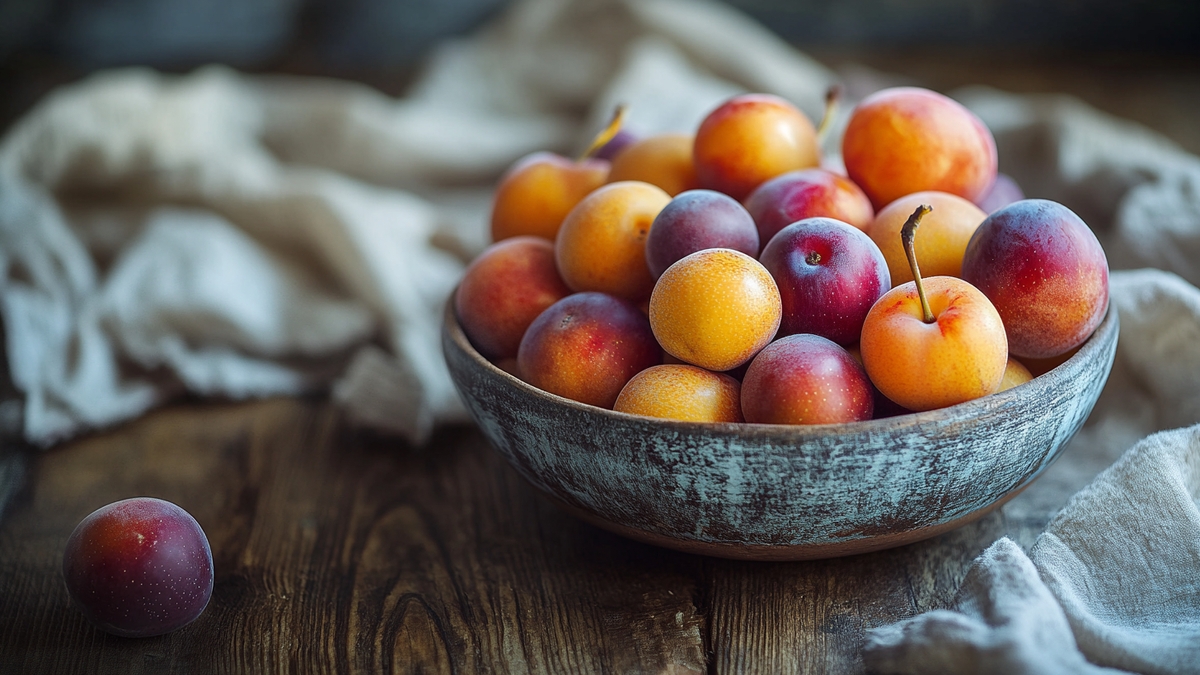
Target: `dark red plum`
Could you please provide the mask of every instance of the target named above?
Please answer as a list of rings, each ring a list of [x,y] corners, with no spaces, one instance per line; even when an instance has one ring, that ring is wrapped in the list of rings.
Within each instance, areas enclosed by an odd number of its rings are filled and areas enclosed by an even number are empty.
[[[745,201],[745,206],[757,225],[761,242],[768,242],[779,231],[791,223],[811,217],[826,217],[844,221],[864,231],[874,218],[875,212],[869,199],[863,191],[849,179],[824,169],[812,168],[783,174],[760,185]]]
[[[779,335],[811,333],[825,337],[843,346],[858,342],[865,317],[876,300],[891,288],[891,279],[886,261],[876,244],[862,231],[844,222],[829,218],[809,218],[787,226],[772,238],[763,250],[760,260],[775,280],[782,298],[783,312]]]
[[[212,555],[207,538],[196,520],[182,508],[164,500],[141,497],[116,502],[100,508],[82,520],[68,539],[63,559],[63,573],[68,591],[75,604],[94,625],[109,633],[124,637],[145,637],[165,634],[189,624],[201,615],[210,600],[214,579]]]
[[[1099,241],[1085,222],[1064,205],[1048,200],[1030,199],[1016,202],[993,213],[984,220],[968,242],[962,264],[962,278],[983,292],[999,312],[1007,334],[1010,354],[1019,358],[1045,359],[1063,354],[1083,343],[1103,319],[1109,300],[1107,259]]]
[[[872,386],[862,366],[841,346],[825,338],[810,334],[799,334],[778,339],[760,352],[750,364],[742,384],[741,399],[743,414],[747,422],[771,424],[828,424],[872,420],[874,405]]]
[[[753,219],[741,204],[725,194],[710,190],[690,190],[681,193],[669,202],[656,217],[646,241],[646,260],[655,280],[673,263],[697,251],[714,248],[729,248],[756,258],[759,251],[760,239]]]

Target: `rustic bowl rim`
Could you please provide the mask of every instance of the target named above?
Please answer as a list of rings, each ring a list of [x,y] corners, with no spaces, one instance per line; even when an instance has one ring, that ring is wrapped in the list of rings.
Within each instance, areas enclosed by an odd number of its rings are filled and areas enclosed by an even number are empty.
[[[802,425],[696,422],[646,416],[612,410],[572,400],[535,387],[496,365],[481,355],[469,341],[457,317],[453,295],[445,308],[443,328],[457,347],[469,356],[475,364],[491,375],[547,403],[625,423],[632,422],[658,424],[690,434],[704,433],[750,437],[795,438],[799,440],[819,437],[838,436],[849,433],[889,432],[903,428],[928,426],[977,417],[983,413],[1052,387],[1058,378],[1075,377],[1103,353],[1108,334],[1120,330],[1116,307],[1109,301],[1101,322],[1071,356],[1058,365],[1026,382],[1006,390],[950,406],[919,412],[910,412],[888,417],[855,422]]]

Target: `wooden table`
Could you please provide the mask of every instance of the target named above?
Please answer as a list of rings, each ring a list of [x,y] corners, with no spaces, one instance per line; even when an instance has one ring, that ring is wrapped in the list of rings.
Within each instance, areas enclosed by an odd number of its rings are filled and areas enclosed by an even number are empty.
[[[1014,522],[1000,512],[939,538],[893,550],[842,559],[797,563],[745,563],[678,554],[625,540],[566,516],[534,493],[472,427],[443,429],[422,449],[351,428],[331,402],[318,398],[235,403],[183,402],[107,432],[30,455],[27,480],[0,519],[0,673],[487,672],[742,673],[859,673],[866,629],[950,603],[972,558],[1005,533],[1027,547],[1046,522],[1048,511]],[[110,637],[94,629],[71,607],[60,574],[62,548],[75,523],[102,504],[137,494],[174,500],[197,517],[211,539],[217,579],[211,605],[195,623],[167,636],[135,640]],[[938,89],[982,81],[1018,91],[1066,90],[1167,132],[1193,151],[1200,149],[1193,113],[1200,99],[1195,63],[1176,69],[1095,69],[1081,62],[1031,68],[1020,61],[909,55],[874,57],[882,69],[911,72]]]
[[[114,431],[68,444],[36,457],[27,487],[13,500],[0,531],[0,673],[264,672],[652,672],[859,672],[865,629],[949,603],[972,557],[1010,528],[1001,514],[931,541],[876,554],[805,563],[748,563],[685,555],[625,540],[566,516],[534,493],[472,427],[445,429],[420,450],[349,428],[335,407],[323,400],[275,400],[239,404],[193,403],[168,408]],[[71,605],[61,578],[61,553],[74,524],[102,504],[137,494],[174,500],[197,518],[210,538],[217,572],[212,603],[198,621],[170,635],[137,640],[108,636],[91,627]]]

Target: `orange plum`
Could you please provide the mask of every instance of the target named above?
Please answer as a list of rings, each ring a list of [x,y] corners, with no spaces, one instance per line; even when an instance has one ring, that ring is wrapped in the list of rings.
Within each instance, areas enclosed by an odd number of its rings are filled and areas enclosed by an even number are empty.
[[[727,371],[746,363],[775,337],[783,314],[779,291],[769,272],[756,259],[732,249],[714,248],[692,253],[667,268],[656,284],[651,296],[649,317],[654,334],[665,351],[685,362],[715,371]]]
[[[999,390],[1003,391],[1033,380],[1033,376],[1029,369],[1019,361],[1009,356]]]
[[[575,291],[595,291],[613,294],[637,302],[648,296],[655,283],[646,260],[645,243],[656,216],[671,201],[671,197],[659,187],[639,181],[623,181],[602,186],[582,200],[565,219],[554,246],[558,269],[567,285]]]
[[[914,281],[891,290],[880,299],[868,314],[864,323],[860,348],[867,374],[883,395],[906,409],[920,411],[949,406],[996,392],[1000,386],[1008,359],[1008,348],[1003,322],[986,296],[959,278],[942,276],[923,279],[934,319],[933,323],[924,321]]]
[[[878,245],[887,263],[893,287],[914,279],[900,239],[901,228],[917,206],[924,204],[932,207],[932,211],[920,221],[921,235],[915,243],[917,256],[923,273],[928,276],[961,276],[963,255],[969,240],[986,215],[979,207],[963,198],[943,192],[930,191],[917,193],[900,198],[880,210],[866,230],[871,239]]]
[[[780,97],[764,94],[745,94],[730,99],[708,114],[696,133],[693,152],[695,168],[701,187],[723,192],[741,201],[761,183],[789,171],[818,166],[820,161],[815,129],[811,121],[793,105]]]
[[[843,136],[842,153],[848,176],[863,189],[877,209],[902,196],[916,192],[932,190],[952,193],[971,201],[981,198],[994,183],[997,171],[997,151],[992,133],[976,115],[954,100],[930,90],[914,87],[897,87],[879,91],[862,100],[852,112]]]
[[[500,179],[495,192],[490,222],[492,240],[497,241],[518,235],[532,235],[554,240],[561,223],[571,209],[588,194],[606,182],[610,166],[608,161],[597,159],[572,160],[550,152],[536,152],[517,161]]]
[[[691,134],[670,133],[651,136],[633,142],[621,150],[613,159],[608,182],[635,180],[656,185],[672,196],[698,187],[692,156],[694,138]]]
[[[691,365],[666,364],[650,367],[634,376],[621,391],[614,406],[616,411],[653,417],[698,422],[734,423],[743,421],[740,403],[740,383],[729,375],[711,372]]]

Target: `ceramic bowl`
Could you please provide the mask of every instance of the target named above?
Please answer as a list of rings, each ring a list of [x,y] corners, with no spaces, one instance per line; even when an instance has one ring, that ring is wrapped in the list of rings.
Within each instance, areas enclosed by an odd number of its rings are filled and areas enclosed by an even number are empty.
[[[706,424],[648,418],[594,407],[544,392],[499,369],[475,351],[460,328],[450,302],[444,317],[442,344],[452,378],[470,413],[491,443],[527,481],[567,511],[600,527],[637,540],[687,552],[739,559],[794,560],[835,557],[902,545],[937,535],[978,518],[1013,497],[1046,469],[1084,422],[1101,392],[1114,358],[1118,332],[1118,315],[1112,306],[1096,332],[1071,358],[1052,370],[1014,389],[942,409],[858,423],[804,426],[745,424]]]

